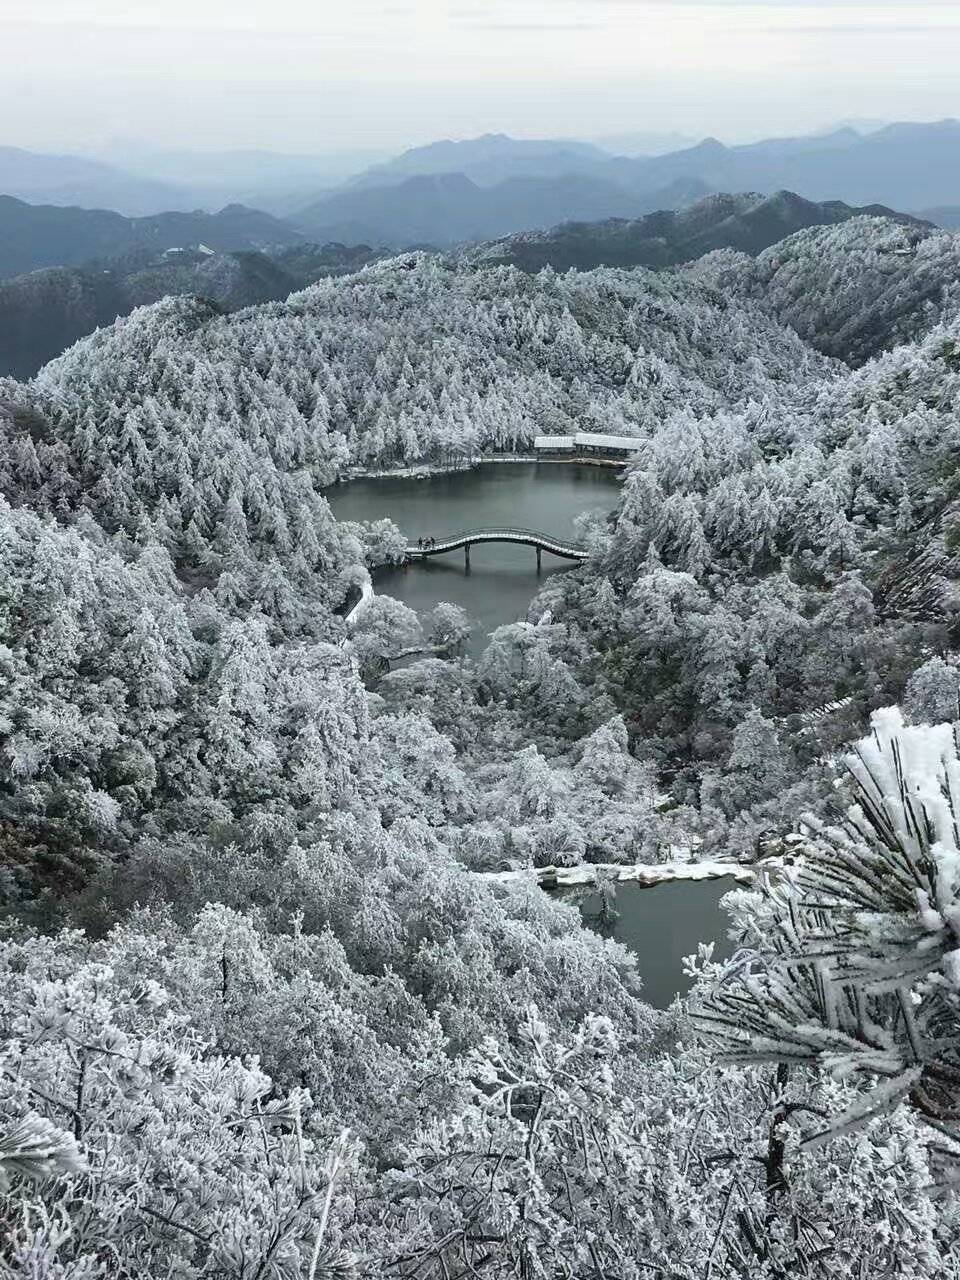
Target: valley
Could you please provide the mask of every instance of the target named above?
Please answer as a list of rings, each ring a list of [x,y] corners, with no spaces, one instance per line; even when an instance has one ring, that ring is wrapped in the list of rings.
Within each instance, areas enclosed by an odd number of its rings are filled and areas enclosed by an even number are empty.
[[[85,1280],[502,1280],[786,1280],[938,1280],[958,1273],[960,948],[960,238],[906,214],[839,203],[782,193],[722,195],[618,222],[522,233],[451,251],[289,241],[241,248],[130,246],[109,265],[54,266],[11,280],[0,399],[0,1274]],[[684,186],[689,154],[639,158],[497,136],[407,153],[331,198],[339,211],[384,201],[384,174],[481,205],[474,192],[565,185],[567,164]],[[896,128],[784,145],[692,148],[715,172],[841,172],[865,187],[906,140],[923,160],[923,138]],[[585,433],[621,440],[622,467],[530,460],[539,440]],[[571,558],[502,535],[548,534]],[[35,308],[39,346],[13,348]],[[76,181],[119,182],[116,173],[80,166]],[[451,153],[470,174],[448,183]],[[932,179],[916,195],[947,201]],[[304,174],[294,153],[275,172]]]

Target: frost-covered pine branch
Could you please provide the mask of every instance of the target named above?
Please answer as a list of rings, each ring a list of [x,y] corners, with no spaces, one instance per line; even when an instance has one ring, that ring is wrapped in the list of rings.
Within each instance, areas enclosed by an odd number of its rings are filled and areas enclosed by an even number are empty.
[[[860,741],[846,759],[852,801],[838,818],[812,816],[795,848],[797,861],[787,880],[767,880],[757,892],[738,894],[735,922],[754,951],[751,965],[702,986],[696,1015],[700,1027],[730,1063],[775,1061],[821,1068],[843,1077],[861,1077],[864,1093],[852,1106],[806,1138],[813,1145],[886,1112],[905,1099],[950,1140],[960,1129],[960,978],[960,763],[955,726],[906,726],[896,707],[874,715],[872,734]]]
[[[7,1191],[17,1177],[33,1182],[41,1182],[52,1178],[86,1172],[86,1161],[73,1135],[37,1113],[29,1113],[20,1119],[9,1123],[0,1134],[0,1192]]]

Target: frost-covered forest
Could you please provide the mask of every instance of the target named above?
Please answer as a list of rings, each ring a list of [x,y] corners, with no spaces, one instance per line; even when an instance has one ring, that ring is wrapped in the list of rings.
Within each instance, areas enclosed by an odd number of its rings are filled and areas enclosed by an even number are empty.
[[[532,276],[412,254],[227,317],[197,299],[167,299],[85,339],[25,384],[0,381],[0,1274],[57,1280],[112,1278],[670,1280],[960,1277],[960,784],[956,559],[960,537],[960,239],[859,219],[799,233],[752,261],[723,250],[672,274],[609,270]],[[353,472],[526,450],[536,434],[607,430],[642,442],[609,518],[585,521],[586,564],[550,578],[522,620],[497,628],[477,662],[459,656],[466,620],[449,604],[422,616],[380,595],[349,626],[342,614],[371,569],[402,556],[404,540],[392,523],[337,524],[323,489]],[[536,884],[533,868],[702,859],[742,862],[756,878],[727,897],[734,958],[690,957],[694,993],[665,1012],[650,1008],[634,957]]]

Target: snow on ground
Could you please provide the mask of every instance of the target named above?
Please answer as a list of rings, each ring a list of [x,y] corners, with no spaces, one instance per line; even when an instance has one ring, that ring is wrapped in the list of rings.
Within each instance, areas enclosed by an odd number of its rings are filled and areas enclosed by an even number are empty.
[[[616,876],[617,882],[637,882],[645,886],[680,880],[703,880],[731,877],[741,884],[751,884],[755,877],[755,869],[739,864],[705,860],[701,862],[678,862],[658,864],[582,864],[574,866],[531,868],[507,871],[477,873],[488,880],[505,883],[534,876],[539,884],[549,887],[567,887],[596,884],[600,879]]]

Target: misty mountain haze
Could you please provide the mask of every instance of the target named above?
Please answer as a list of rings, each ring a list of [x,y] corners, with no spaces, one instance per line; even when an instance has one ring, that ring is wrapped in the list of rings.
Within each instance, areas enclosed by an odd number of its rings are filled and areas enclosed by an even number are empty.
[[[946,229],[955,230],[960,229],[960,205],[948,206],[937,207],[921,211],[920,216]]]
[[[826,136],[774,139],[731,148],[709,138],[695,147],[648,160],[611,162],[611,175],[633,190],[648,189],[680,177],[696,177],[717,189],[770,191],[786,187],[814,200],[840,199],[857,204],[882,203],[907,210],[957,202],[960,185],[960,121],[945,120],[928,124],[893,124],[865,136],[848,127]]]
[[[409,150],[394,159],[368,168],[352,180],[351,186],[372,186],[395,185],[412,176],[462,174],[479,186],[494,186],[512,177],[553,178],[576,174],[586,174],[602,167],[611,154],[590,143],[561,140],[539,140],[517,139],[501,134],[488,134],[478,138],[460,141],[445,140]]]
[[[0,146],[0,193],[31,202],[112,210],[128,216],[139,216],[182,207],[187,196],[179,188],[156,180],[140,177],[102,161],[77,156],[38,153],[11,146]]]
[[[239,203],[282,215],[304,206],[322,190],[333,190],[370,166],[391,159],[391,153],[374,149],[312,154],[291,154],[263,149],[226,151],[157,150],[132,141],[116,142],[104,150],[103,159],[125,167],[149,181],[158,181],[180,191],[190,207],[214,211],[230,203]]]
[[[641,156],[654,156],[688,148],[697,144],[699,138],[676,132],[654,132],[638,131],[605,135],[591,140],[594,144],[609,154],[634,157]]]
[[[655,210],[677,208],[708,192],[755,191],[769,195],[787,189],[813,201],[838,200],[854,206],[880,205],[908,212],[928,205],[960,203],[960,123],[944,121],[926,125],[890,125],[865,135],[848,126],[827,134],[771,139],[731,148],[710,137],[689,148],[653,157],[614,157],[595,147],[575,147],[563,142],[524,143],[494,134],[461,143],[446,142],[412,150],[391,163],[366,171],[341,191],[326,196],[291,217],[308,235],[344,240],[355,234],[369,242],[399,245],[419,242],[443,245],[550,227],[561,221],[638,217]],[[505,178],[527,164],[537,173]],[[928,198],[917,205],[917,192]]]
[[[960,206],[960,123],[948,120],[924,124],[892,124],[862,134],[849,124],[828,133],[773,138],[732,147],[713,138],[658,155],[615,155],[596,144],[558,139],[527,140],[492,134],[457,142],[437,142],[367,166],[345,178],[344,172],[363,155],[297,156],[258,152],[212,153],[146,153],[139,162],[144,177],[101,161],[0,148],[0,192],[32,202],[151,213],[202,208],[211,213],[226,203],[248,202],[304,227],[308,234],[358,242],[447,244],[551,226],[562,220],[639,216],[658,207],[673,207],[709,191],[757,191],[766,195],[785,188],[814,201],[838,199],[854,205],[880,204],[906,211]],[[137,154],[126,148],[123,154],[132,166]]]
[[[559,177],[513,177],[489,186],[479,186],[461,173],[415,176],[391,186],[357,185],[354,189],[323,199],[291,219],[300,230],[316,239],[347,240],[357,237],[367,242],[395,245],[428,244],[443,246],[491,238],[519,229],[545,227],[566,219],[595,220],[613,216],[637,216],[656,207],[669,206],[695,198],[708,189],[696,179],[684,180],[645,196],[635,195],[604,179],[582,174]]]

